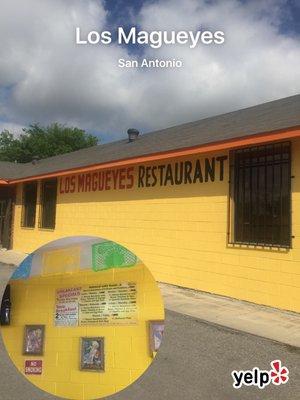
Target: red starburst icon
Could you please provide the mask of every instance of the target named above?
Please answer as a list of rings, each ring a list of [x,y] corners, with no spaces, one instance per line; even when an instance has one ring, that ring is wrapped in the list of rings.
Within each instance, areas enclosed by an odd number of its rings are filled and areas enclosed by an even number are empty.
[[[270,371],[271,375],[272,383],[276,385],[284,384],[287,383],[287,382],[289,378],[289,371],[287,367],[283,366],[280,360],[275,360],[271,362],[272,370]]]

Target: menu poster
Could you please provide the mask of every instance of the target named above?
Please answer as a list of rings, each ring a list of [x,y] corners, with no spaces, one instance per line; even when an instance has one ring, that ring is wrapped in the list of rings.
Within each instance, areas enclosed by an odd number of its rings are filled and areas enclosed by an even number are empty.
[[[115,283],[104,285],[89,286],[82,289],[80,301],[79,314],[79,325],[100,325],[104,324],[108,325],[119,324],[133,324],[137,323],[137,296],[136,283]]]
[[[80,295],[81,291],[81,287],[75,287],[77,288],[58,289],[56,292],[56,296],[55,319],[55,326],[78,326],[79,302]]]
[[[127,325],[136,324],[138,319],[137,294],[136,282],[123,282],[121,283],[116,283],[97,285],[92,285],[73,288],[59,289],[56,293],[55,322],[55,326],[79,326],[102,325]]]

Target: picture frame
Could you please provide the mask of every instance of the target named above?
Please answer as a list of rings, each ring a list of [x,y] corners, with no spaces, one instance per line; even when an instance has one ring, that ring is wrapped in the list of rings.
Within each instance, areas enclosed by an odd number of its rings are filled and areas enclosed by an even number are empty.
[[[80,370],[84,371],[105,372],[105,348],[104,344],[105,338],[103,337],[81,337],[80,352]]]
[[[149,342],[150,350],[153,354],[154,353],[158,351],[162,342],[164,330],[165,322],[164,320],[152,320],[150,321],[149,322]]]
[[[44,351],[45,328],[45,325],[25,325],[24,333],[23,348],[23,355],[43,355]]]

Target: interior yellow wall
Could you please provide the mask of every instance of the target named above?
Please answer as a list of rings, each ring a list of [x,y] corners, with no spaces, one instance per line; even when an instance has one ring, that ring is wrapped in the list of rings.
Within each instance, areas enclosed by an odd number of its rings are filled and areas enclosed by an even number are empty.
[[[292,173],[295,177],[292,181],[292,216],[293,248],[288,250],[227,247],[228,190],[228,161],[226,167],[224,181],[190,184],[178,186],[139,188],[117,191],[82,193],[58,195],[56,226],[55,231],[46,231],[36,228],[32,230],[20,228],[21,208],[20,201],[21,187],[18,188],[18,202],[15,219],[14,246],[15,250],[30,251],[47,242],[56,238],[81,234],[99,236],[121,243],[142,259],[154,275],[157,280],[174,284],[289,310],[300,311],[300,160],[300,140],[293,142],[292,161]],[[209,154],[205,156],[215,156],[218,154]]]
[[[149,320],[164,319],[164,311],[160,293],[156,283],[150,273],[142,264],[134,267],[97,272],[85,271],[69,274],[52,276],[36,277],[27,280],[11,281],[12,320],[10,326],[2,326],[1,330],[5,345],[11,358],[20,372],[24,374],[24,364],[27,359],[43,360],[43,375],[25,375],[29,380],[40,388],[55,395],[72,399],[93,399],[112,394],[126,387],[140,376],[150,364],[153,358],[149,348]],[[99,283],[126,282],[127,281],[137,282],[139,321],[138,325],[124,326],[63,327],[54,327],[55,294],[56,289]],[[80,371],[80,336],[100,337],[105,336],[105,372],[92,372]],[[45,324],[45,345],[44,356],[34,356],[22,355],[24,330],[26,324]]]

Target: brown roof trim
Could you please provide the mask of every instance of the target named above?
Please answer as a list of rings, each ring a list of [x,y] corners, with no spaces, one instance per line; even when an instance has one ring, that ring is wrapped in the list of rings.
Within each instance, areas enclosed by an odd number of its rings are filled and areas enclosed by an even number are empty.
[[[72,173],[82,173],[102,169],[125,166],[134,164],[171,158],[216,151],[232,149],[245,146],[284,140],[300,137],[300,126],[296,126],[291,128],[251,135],[219,142],[210,143],[198,146],[184,148],[141,156],[107,162],[104,163],[92,164],[85,167],[77,167],[70,169],[62,170],[51,173],[42,174],[24,178],[5,181],[0,181],[0,183],[8,184],[12,184],[29,181],[40,179],[69,175]]]

